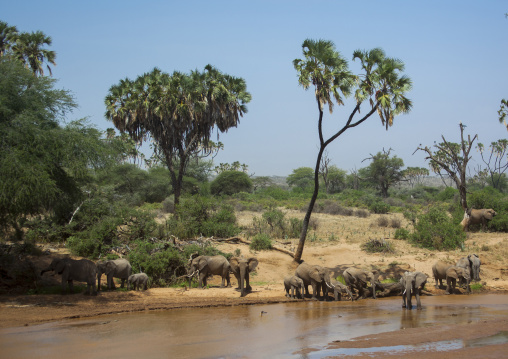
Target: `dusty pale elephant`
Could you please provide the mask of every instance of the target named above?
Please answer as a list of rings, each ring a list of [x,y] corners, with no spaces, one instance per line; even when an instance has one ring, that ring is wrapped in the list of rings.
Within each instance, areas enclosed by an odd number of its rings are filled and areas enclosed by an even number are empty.
[[[454,266],[452,266],[446,270],[446,277],[447,285],[446,294],[454,294],[457,280],[464,280],[466,284],[466,290],[469,295],[470,289],[469,283],[471,278],[469,273],[465,268]]]
[[[97,262],[97,272],[98,290],[102,289],[100,285],[102,274],[105,274],[107,278],[107,286],[108,290],[116,289],[113,278],[117,278],[121,279],[121,288],[124,288],[125,281],[127,281],[127,288],[130,289],[130,285],[128,279],[132,272],[132,268],[130,263],[127,259],[123,258],[112,260],[105,260]]]
[[[198,274],[198,287],[202,288],[207,286],[207,277],[213,275],[220,275],[222,279],[221,288],[225,288],[225,282],[227,282],[227,287],[231,287],[230,278],[230,264],[226,258],[222,255],[210,256],[201,256],[193,257],[192,254],[189,261],[188,278],[189,289],[191,286],[191,281],[194,275]]]
[[[358,298],[361,296],[364,300],[366,297],[366,289],[369,283],[371,284],[371,287],[373,298],[376,299],[376,287],[377,279],[379,275],[377,271],[367,271],[352,267],[345,269],[343,275],[345,281],[350,290],[354,295],[355,289],[358,290]]]
[[[331,287],[331,288],[334,294],[334,297],[335,301],[341,301],[342,299],[342,295],[347,294],[350,298],[351,301],[353,301],[353,295],[347,286],[331,277],[330,283]]]
[[[323,298],[326,300],[328,296],[328,288],[332,288],[331,285],[331,271],[327,268],[317,265],[310,265],[304,262],[296,268],[295,275],[303,280],[305,289],[305,294],[309,295],[308,285],[311,285],[313,290],[312,297],[313,300],[317,300],[320,295],[321,288],[323,291]]]
[[[453,265],[444,262],[442,261],[437,261],[432,267],[433,276],[435,280],[435,288],[438,289],[443,286],[443,280],[446,280],[446,271]],[[439,280],[439,284],[438,286],[438,282]]]
[[[148,277],[147,274],[143,273],[139,273],[135,274],[129,275],[128,282],[132,287],[135,290],[139,290],[141,287],[143,290],[147,290]]]
[[[294,275],[290,276],[286,276],[284,279],[284,285],[286,293],[286,297],[291,297],[289,298],[295,299],[295,291],[296,293],[296,298],[301,297],[301,299],[304,299],[304,283],[302,279]]]
[[[465,231],[468,231],[470,225],[481,224],[482,226],[482,230],[485,230],[489,221],[493,219],[497,214],[493,209],[468,209],[465,213],[464,218],[461,223],[462,226]]]
[[[481,280],[480,275],[480,270],[481,262],[479,256],[475,254],[470,254],[466,257],[460,258],[456,264],[456,266],[461,267],[465,269],[469,272],[471,279],[472,280],[476,281],[480,281]]]
[[[249,281],[249,273],[254,271],[258,264],[257,258],[253,257],[248,258],[236,257],[232,257],[229,262],[231,267],[231,270],[234,274],[238,282],[242,298],[243,297],[252,290]]]
[[[62,281],[62,294],[66,294],[66,290],[65,283],[67,282],[69,288],[69,292],[73,294],[73,281],[87,282],[87,291],[83,294],[97,295],[96,284],[95,280],[97,269],[96,264],[87,259],[75,260],[68,258],[58,258],[53,260],[47,268],[41,271],[41,275],[48,271],[52,271],[57,274],[61,275]]]
[[[420,299],[421,291],[424,287],[427,281],[427,277],[424,273],[420,272],[405,272],[403,276],[401,277],[400,282],[404,289],[402,296],[403,302],[402,307],[411,310],[412,308],[412,296],[414,293],[417,303],[417,309],[422,309]]]

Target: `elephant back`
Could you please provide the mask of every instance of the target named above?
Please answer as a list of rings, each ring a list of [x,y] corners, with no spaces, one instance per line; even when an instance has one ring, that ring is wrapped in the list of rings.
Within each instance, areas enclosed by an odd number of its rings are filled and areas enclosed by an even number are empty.
[[[113,260],[114,264],[115,262],[116,267],[115,271],[113,275],[114,277],[124,279],[128,279],[132,272],[132,268],[130,263],[127,259],[123,258]]]
[[[311,266],[303,261],[296,269],[295,272],[295,276],[299,278],[303,281],[304,285],[310,285],[311,283],[311,279],[309,274],[311,269]]]
[[[97,268],[94,262],[87,259],[75,260],[71,259],[67,259],[68,263],[69,263],[68,280],[74,280],[84,282],[91,282],[91,281],[95,282],[95,278],[97,274]]]

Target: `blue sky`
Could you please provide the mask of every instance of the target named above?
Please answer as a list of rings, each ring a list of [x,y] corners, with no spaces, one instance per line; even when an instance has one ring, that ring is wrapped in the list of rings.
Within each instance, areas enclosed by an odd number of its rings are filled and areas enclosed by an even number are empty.
[[[328,0],[308,1],[81,1],[1,1],[1,20],[23,32],[40,30],[54,39],[51,49],[57,51],[56,66],[52,67],[54,78],[58,79],[57,87],[71,90],[80,108],[69,116],[69,120],[87,117],[99,130],[114,126],[104,118],[104,99],[111,85],[126,77],[133,79],[157,66],[165,72],[199,70],[209,63],[223,72],[245,79],[253,100],[238,127],[219,137],[226,147],[215,159],[216,163],[238,161],[249,165],[249,172],[258,175],[287,175],[300,166],[314,167],[318,149],[317,112],[313,91],[299,87],[292,60],[302,57],[301,44],[306,38],[332,40],[342,55],[350,61],[354,50],[381,47],[387,55],[402,60],[406,66],[406,74],[413,80],[413,89],[408,95],[414,106],[411,113],[397,117],[393,126],[387,132],[376,115],[362,125],[345,133],[327,148],[332,163],[346,170],[364,167],[369,163],[361,161],[383,149],[393,148],[393,154],[403,159],[406,166],[426,166],[423,152],[413,153],[419,144],[428,145],[441,141],[441,135],[451,142],[459,142],[459,121],[467,125],[466,134],[479,135],[479,141],[485,144],[507,137],[508,133],[498,122],[497,113],[501,98],[508,98],[508,17],[508,4],[504,1],[332,1]],[[325,138],[342,127],[352,108],[347,105],[325,116]],[[470,169],[482,163],[476,154]],[[357,63],[349,62],[353,72],[359,73]]]

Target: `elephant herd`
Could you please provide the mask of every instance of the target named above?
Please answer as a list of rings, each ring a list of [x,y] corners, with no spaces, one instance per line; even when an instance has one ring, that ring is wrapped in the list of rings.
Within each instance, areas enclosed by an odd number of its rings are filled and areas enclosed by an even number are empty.
[[[345,284],[334,279],[330,269],[317,265],[310,265],[304,262],[297,267],[294,275],[285,277],[284,282],[286,296],[293,299],[298,298],[304,299],[304,295],[310,296],[308,286],[312,286],[312,299],[317,300],[322,289],[324,301],[328,299],[328,291],[333,292],[335,300],[341,300],[342,295],[348,295],[350,300],[365,299],[368,293],[376,300],[376,287],[382,290],[381,295],[402,294],[402,308],[412,309],[412,298],[413,294],[417,303],[417,309],[422,309],[420,295],[428,279],[427,275],[421,272],[405,272],[397,283],[383,284],[378,281],[378,271],[367,271],[352,267],[345,269],[342,274]],[[470,285],[471,280],[480,281],[479,277],[481,262],[477,254],[471,254],[458,260],[455,266],[439,261],[433,265],[432,270],[437,289],[444,285],[442,280],[446,280],[446,294],[453,294],[458,280],[459,284],[465,286],[467,294],[471,292]]]
[[[382,292],[377,295],[382,296],[402,293],[403,308],[412,309],[412,295],[417,300],[417,309],[421,309],[420,295],[427,281],[427,275],[421,272],[405,272],[398,282],[385,284],[378,280],[379,274],[376,270],[369,271],[351,267],[346,269],[341,273],[345,284],[335,279],[331,270],[319,265],[312,265],[302,262],[296,269],[295,274],[284,278],[286,297],[304,299],[305,294],[315,300],[319,298],[329,300],[329,293],[333,293],[334,300],[341,301],[343,296],[348,296],[351,301],[371,296],[376,300],[376,288]],[[73,290],[73,281],[87,282],[87,294],[96,295],[100,287],[102,274],[106,275],[108,289],[115,289],[113,278],[121,279],[121,288],[127,281],[127,290],[132,286],[136,290],[147,289],[148,276],[144,273],[132,274],[132,267],[127,259],[106,260],[95,263],[87,259],[75,260],[68,258],[56,258],[41,274],[51,271],[62,276],[62,294],[66,293],[66,282],[72,294]],[[213,275],[220,275],[222,279],[221,287],[231,287],[230,273],[234,273],[242,297],[252,290],[249,280],[250,274],[258,265],[257,258],[232,257],[229,261],[222,255],[210,256],[201,256],[196,253],[190,256],[186,278],[190,288],[192,279],[197,275],[199,288],[207,287],[207,278]],[[443,280],[446,280],[446,294],[453,294],[457,285],[464,286],[469,294],[471,280],[479,281],[481,262],[477,254],[471,254],[452,265],[439,261],[434,264],[432,268],[436,288],[443,287]],[[312,296],[309,292],[309,284],[312,288]]]
[[[96,295],[100,288],[102,274],[105,274],[107,279],[107,289],[116,289],[113,278],[117,278],[121,279],[121,287],[123,288],[126,281],[128,290],[132,284],[134,289],[139,290],[140,288],[147,289],[148,277],[145,273],[140,273],[132,274],[132,267],[127,259],[106,260],[95,263],[87,259],[76,260],[67,257],[63,258],[57,258],[53,260],[47,268],[41,271],[41,275],[51,271],[62,276],[62,294],[66,294],[66,282],[70,293],[73,293],[73,281],[86,282],[88,287],[84,294],[92,295]]]

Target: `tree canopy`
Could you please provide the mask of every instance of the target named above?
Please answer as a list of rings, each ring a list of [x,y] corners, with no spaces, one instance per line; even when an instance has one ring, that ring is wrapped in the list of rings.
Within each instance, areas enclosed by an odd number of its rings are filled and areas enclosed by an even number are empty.
[[[156,142],[156,151],[160,151],[170,172],[176,204],[178,204],[181,191],[183,176],[190,157],[197,151],[205,150],[215,127],[220,132],[225,132],[232,127],[236,127],[240,119],[247,111],[246,105],[251,99],[251,95],[247,92],[245,80],[222,73],[211,65],[207,65],[202,73],[196,70],[186,74],[176,71],[170,75],[156,68],[134,80],[125,79],[110,88],[105,100],[107,110],[106,117],[122,132],[126,132],[138,143],[150,137]]]
[[[380,192],[383,197],[388,197],[388,189],[394,184],[400,181],[403,176],[402,168],[404,164],[402,159],[396,156],[390,157],[391,150],[385,151],[379,152],[375,155],[371,155],[370,159],[371,161],[370,165],[363,170],[362,177],[372,183]]]

